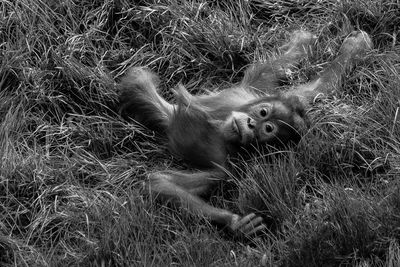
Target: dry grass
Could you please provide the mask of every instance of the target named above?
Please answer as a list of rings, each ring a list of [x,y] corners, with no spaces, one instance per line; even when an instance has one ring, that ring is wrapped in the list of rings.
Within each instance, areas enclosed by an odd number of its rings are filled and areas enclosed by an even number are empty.
[[[399,1],[302,1],[199,1],[155,0],[131,1],[19,0],[0,3],[0,235],[0,266],[163,266],[175,264],[181,266],[335,266],[340,264],[362,266],[396,266],[400,264],[399,230],[400,212],[400,124],[400,44],[398,40],[400,17]],[[181,167],[183,163],[171,157],[153,133],[139,125],[123,121],[116,112],[118,107],[115,84],[129,66],[148,66],[160,74],[164,96],[170,97],[170,88],[181,82],[195,93],[220,87],[239,80],[246,65],[270,56],[292,31],[299,28],[310,30],[320,36],[315,52],[289,79],[289,84],[308,80],[333,59],[344,37],[354,29],[363,29],[372,36],[376,48],[348,74],[342,91],[331,98],[319,101],[311,113],[311,128],[298,147],[273,155],[261,154],[248,162],[237,163],[231,183],[236,189],[228,201],[217,196],[211,201],[239,212],[258,211],[270,226],[268,233],[250,240],[237,240],[204,220],[154,203],[143,194],[142,184],[149,170]]]

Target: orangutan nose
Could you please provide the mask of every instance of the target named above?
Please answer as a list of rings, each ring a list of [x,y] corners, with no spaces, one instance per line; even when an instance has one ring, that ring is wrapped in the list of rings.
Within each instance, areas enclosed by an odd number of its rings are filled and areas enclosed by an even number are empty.
[[[249,129],[254,129],[256,125],[256,121],[253,119],[249,117],[248,116],[247,123]]]

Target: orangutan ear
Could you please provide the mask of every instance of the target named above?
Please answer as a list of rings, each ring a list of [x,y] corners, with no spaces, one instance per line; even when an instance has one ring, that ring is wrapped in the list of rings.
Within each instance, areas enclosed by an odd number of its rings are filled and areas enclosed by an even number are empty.
[[[304,106],[301,102],[299,98],[296,96],[289,96],[287,99],[288,103],[291,107],[293,111],[293,117],[294,127],[299,130],[301,131],[305,131],[308,127],[309,125],[309,121],[306,115],[306,110]]]
[[[294,127],[300,132],[304,132],[308,127],[308,119],[305,117],[303,117],[299,116],[296,112],[293,117]]]
[[[297,113],[300,117],[304,117],[306,114],[305,108],[298,97],[299,96],[288,96],[287,100],[290,106],[292,107],[293,111]]]

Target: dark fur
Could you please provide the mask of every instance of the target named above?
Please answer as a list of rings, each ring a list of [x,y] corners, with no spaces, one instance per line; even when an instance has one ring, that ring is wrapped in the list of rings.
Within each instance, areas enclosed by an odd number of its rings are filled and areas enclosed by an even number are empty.
[[[226,167],[225,162],[229,155],[235,155],[242,149],[260,145],[258,141],[265,142],[269,145],[280,147],[292,142],[296,143],[301,139],[300,131],[306,127],[304,106],[312,102],[317,95],[330,92],[336,89],[346,69],[352,66],[352,62],[373,46],[367,34],[363,32],[356,32],[347,38],[337,58],[315,79],[308,83],[293,87],[286,91],[277,92],[276,86],[284,73],[285,68],[291,68],[308,55],[308,48],[316,38],[313,34],[303,31],[296,31],[289,42],[282,47],[283,54],[279,57],[260,64],[249,66],[241,83],[217,93],[198,96],[191,95],[182,85],[176,88],[176,104],[171,104],[164,100],[157,91],[158,77],[146,68],[132,68],[120,83],[120,113],[168,136],[169,149],[175,155],[187,160],[202,170],[194,172],[174,171],[167,170],[150,174],[147,185],[151,194],[182,205],[189,211],[206,217],[213,221],[227,226],[233,231],[250,234],[260,231],[265,228],[261,217],[251,214],[240,216],[228,210],[212,206],[199,197],[211,191],[219,181],[226,180],[226,174],[215,165]],[[267,131],[265,126],[275,125],[274,131]],[[268,108],[268,115],[262,115],[259,110],[266,112]]]
[[[127,118],[131,118],[153,129],[161,132],[165,132],[169,124],[172,113],[172,106],[167,103],[158,93],[157,91],[159,83],[159,79],[157,75],[145,68],[131,68],[128,72],[122,79],[119,84],[119,92],[120,112],[123,117]]]
[[[152,129],[166,134],[168,138],[170,151],[175,155],[199,167],[212,167],[216,165],[224,165],[227,154],[233,154],[240,149],[234,144],[225,142],[218,126],[225,121],[232,111],[239,111],[247,113],[250,107],[264,102],[280,102],[290,110],[290,116],[272,114],[271,120],[279,126],[279,132],[269,145],[278,146],[300,141],[299,124],[303,124],[304,110],[295,97],[269,96],[259,97],[260,92],[256,92],[250,87],[244,87],[246,83],[253,84],[257,82],[252,79],[257,79],[258,75],[253,76],[251,72],[247,72],[243,82],[240,86],[225,90],[215,95],[192,96],[183,86],[179,86],[175,92],[177,99],[177,104],[171,105],[162,98],[157,91],[159,78],[147,69],[134,67],[120,83],[120,91],[121,113],[126,117],[130,117]],[[258,69],[252,66],[253,70],[259,72],[264,69],[260,64]],[[248,148],[258,144],[252,143]]]
[[[223,165],[226,157],[226,148],[222,137],[218,129],[217,125],[213,124],[210,115],[202,110],[193,106],[186,106],[179,104],[173,115],[167,131],[167,135],[169,140],[169,146],[172,153],[182,158],[199,167],[214,167],[214,163],[221,165]]]

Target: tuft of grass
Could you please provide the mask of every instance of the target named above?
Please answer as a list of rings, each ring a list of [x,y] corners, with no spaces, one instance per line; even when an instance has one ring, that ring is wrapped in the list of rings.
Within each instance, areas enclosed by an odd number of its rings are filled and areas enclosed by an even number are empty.
[[[265,1],[148,0],[144,1],[77,1],[21,0],[0,2],[0,266],[152,266],[169,265],[192,266],[327,266],[346,265],[369,266],[396,266],[400,263],[398,222],[400,214],[399,173],[400,134],[399,117],[400,82],[399,1],[293,1],[289,0]],[[234,162],[229,186],[218,189],[211,202],[239,213],[256,212],[263,216],[269,227],[263,235],[246,239],[235,238],[200,217],[186,214],[179,209],[161,206],[147,197],[142,186],[149,171],[187,167],[171,156],[157,136],[140,125],[122,120],[119,115],[115,84],[130,66],[148,66],[160,75],[164,97],[171,98],[170,88],[181,82],[194,94],[217,89],[240,80],[246,66],[254,61],[261,61],[278,53],[276,47],[282,44],[292,31],[301,28],[318,34],[318,42],[313,53],[288,79],[288,86],[311,79],[334,58],[345,36],[353,30],[365,30],[371,35],[375,49],[346,76],[339,92],[327,99],[320,99],[310,113],[311,127],[297,147],[286,151],[260,152],[249,160]],[[228,191],[230,197],[220,198]]]

